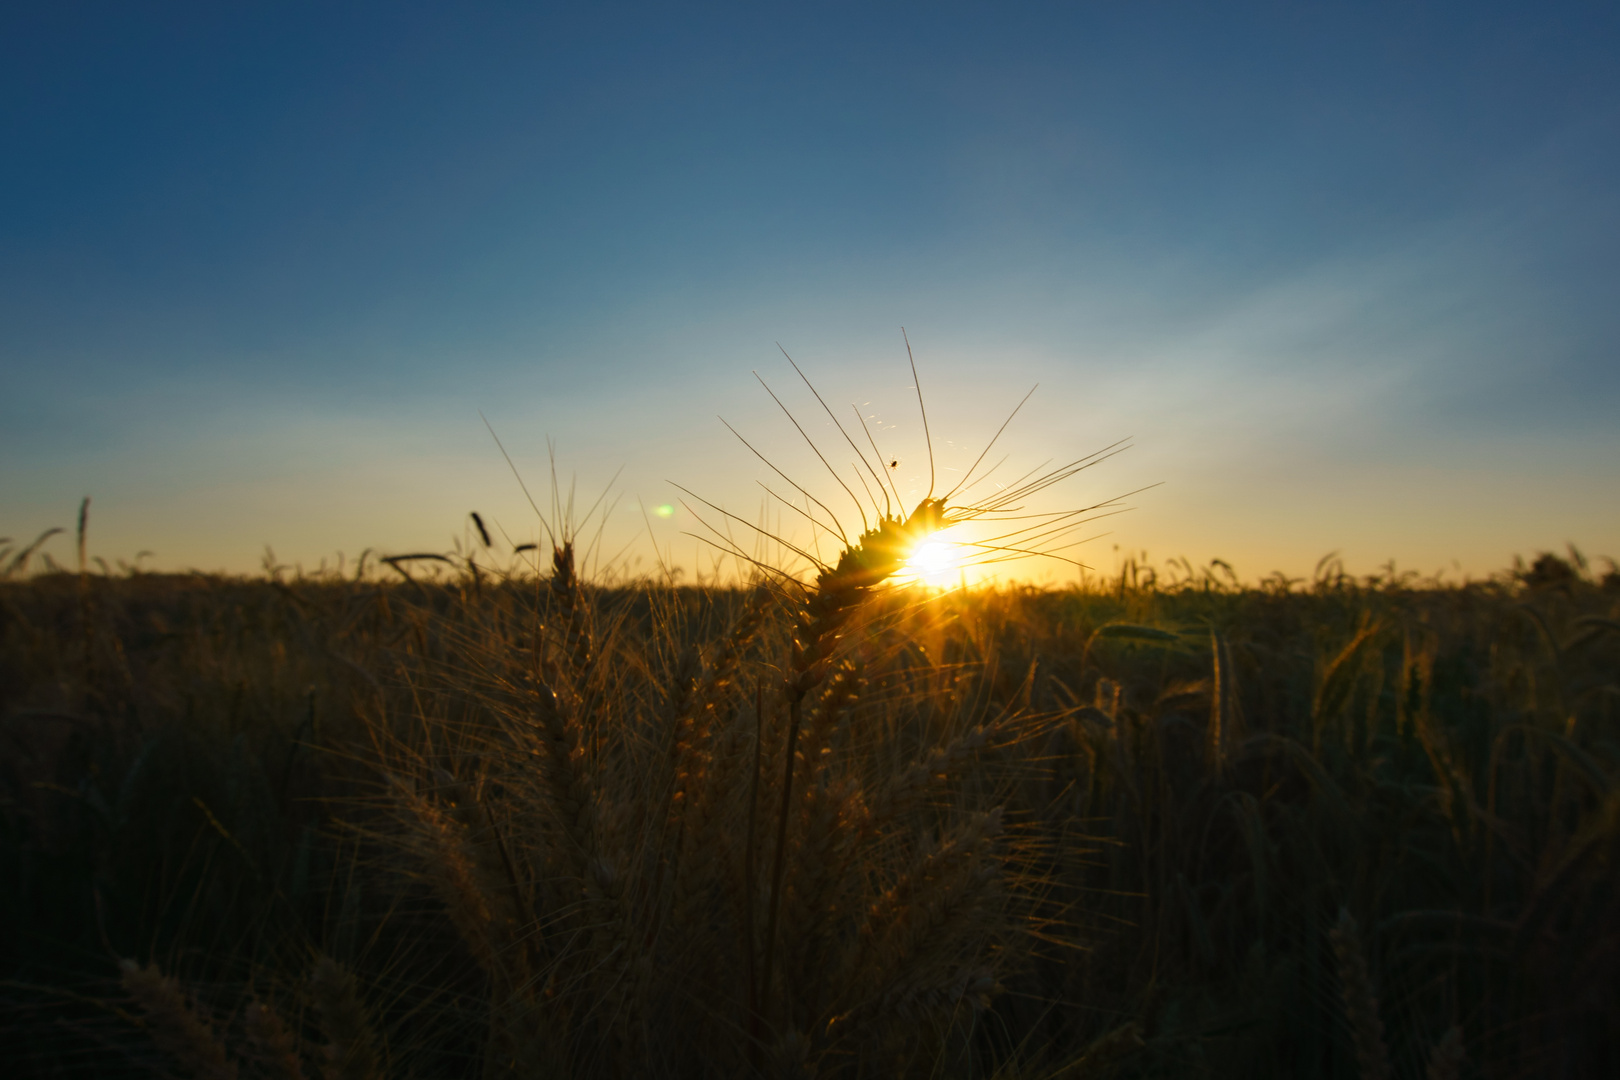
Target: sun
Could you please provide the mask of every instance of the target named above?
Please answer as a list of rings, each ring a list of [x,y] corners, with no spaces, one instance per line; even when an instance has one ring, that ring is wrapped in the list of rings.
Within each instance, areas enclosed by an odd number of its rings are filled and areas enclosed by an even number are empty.
[[[936,539],[927,541],[918,546],[906,561],[902,572],[917,581],[928,585],[939,586],[953,584],[959,571],[970,554],[970,549],[954,542]]]

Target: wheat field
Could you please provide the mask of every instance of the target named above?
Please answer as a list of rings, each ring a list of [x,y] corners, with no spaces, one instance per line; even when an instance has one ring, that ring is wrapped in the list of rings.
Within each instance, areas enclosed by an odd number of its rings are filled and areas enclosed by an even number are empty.
[[[1408,576],[1350,577],[1329,561],[1312,580],[1243,584],[1211,567],[1125,565],[1116,575],[1067,589],[889,587],[895,537],[873,530],[800,592],[764,577],[738,588],[587,580],[566,541],[538,568],[522,553],[407,559],[348,575],[179,576],[82,570],[31,574],[15,549],[0,587],[3,856],[0,1046],[12,1076],[379,1077],[1422,1077],[1611,1076],[1620,1071],[1620,574],[1552,555],[1485,581],[1449,585]]]

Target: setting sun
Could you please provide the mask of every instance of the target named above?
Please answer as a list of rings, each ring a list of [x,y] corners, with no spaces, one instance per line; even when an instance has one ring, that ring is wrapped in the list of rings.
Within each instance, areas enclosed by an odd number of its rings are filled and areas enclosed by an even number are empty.
[[[915,550],[905,564],[905,572],[920,582],[932,585],[947,585],[955,577],[970,553],[969,549],[960,544],[943,540],[928,540]]]
[[[1206,1080],[1440,1080],[1620,1076],[1620,272],[1620,1],[953,3],[115,3],[3,4],[0,9],[0,537],[0,1058],[13,1080],[154,1075],[276,1080],[1038,1079],[1196,1075]]]

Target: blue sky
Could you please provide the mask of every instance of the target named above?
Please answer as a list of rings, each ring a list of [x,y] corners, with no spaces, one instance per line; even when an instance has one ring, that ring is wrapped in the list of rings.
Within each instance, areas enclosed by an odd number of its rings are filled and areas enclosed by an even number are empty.
[[[8,5],[0,31],[0,535],[29,538],[93,496],[92,548],[112,559],[152,550],[151,566],[250,569],[268,543],[284,563],[446,545],[475,508],[529,540],[533,517],[478,416],[488,416],[534,489],[546,486],[548,435],[563,471],[593,496],[621,466],[612,545],[648,531],[637,505],[675,503],[679,483],[750,519],[760,511],[762,467],[717,421],[722,413],[808,486],[827,488],[750,372],[791,389],[780,341],[834,402],[857,403],[892,432],[902,484],[927,484],[900,326],[916,348],[942,468],[963,467],[1028,388],[1042,386],[1006,436],[1013,463],[1073,457],[1127,436],[1135,447],[1050,497],[1076,506],[1154,482],[1082,557],[1107,569],[1120,549],[1301,573],[1332,549],[1358,570],[1384,563],[1482,573],[1567,541],[1620,556],[1620,8],[1605,4],[481,4],[73,5]],[[670,559],[692,567],[696,524],[685,510],[650,527]]]

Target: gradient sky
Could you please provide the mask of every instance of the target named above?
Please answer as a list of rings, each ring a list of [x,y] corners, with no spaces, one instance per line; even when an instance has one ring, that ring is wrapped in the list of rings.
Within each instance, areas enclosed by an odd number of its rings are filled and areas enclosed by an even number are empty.
[[[609,546],[647,535],[639,507],[677,502],[676,483],[753,519],[765,470],[715,419],[722,414],[808,486],[829,493],[751,372],[792,390],[779,341],[834,403],[858,403],[882,425],[903,486],[927,483],[901,327],[915,346],[941,469],[964,466],[1031,384],[1041,388],[1005,436],[1012,466],[1078,456],[1126,436],[1135,448],[1049,495],[1051,506],[1080,505],[1159,481],[1080,556],[1106,570],[1124,549],[1301,574],[1334,549],[1357,571],[1384,564],[1482,574],[1571,540],[1596,556],[1620,552],[1620,8],[1611,3],[1472,3],[518,4],[5,4],[0,28],[0,535],[29,539],[92,496],[91,551],[157,568],[253,569],[269,544],[283,563],[447,547],[476,508],[518,540],[534,539],[534,517],[478,415],[487,415],[536,493],[548,487],[547,441],[590,499],[621,466]],[[691,568],[696,524],[685,509],[650,526],[671,559]]]

